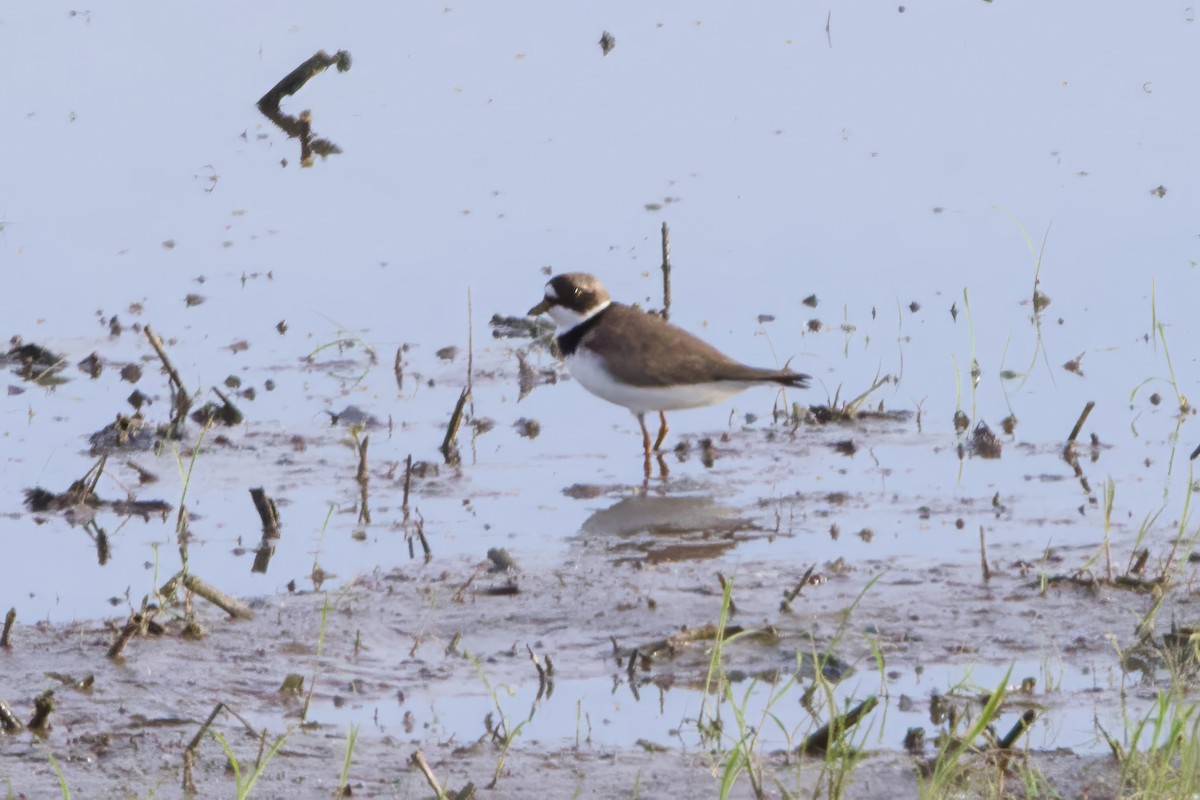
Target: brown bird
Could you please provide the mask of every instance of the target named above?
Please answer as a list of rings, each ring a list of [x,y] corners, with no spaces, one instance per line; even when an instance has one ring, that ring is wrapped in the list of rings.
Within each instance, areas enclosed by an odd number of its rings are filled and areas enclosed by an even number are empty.
[[[641,425],[645,454],[660,448],[668,430],[663,411],[710,406],[754,386],[768,384],[805,388],[810,376],[788,370],[764,369],[746,365],[728,357],[700,339],[659,317],[611,300],[608,290],[594,276],[584,273],[566,273],[555,276],[546,284],[544,299],[527,313],[532,317],[546,312],[556,323],[557,342],[570,374],[587,390],[604,399],[632,410]],[[660,413],[660,431],[652,446],[643,416],[652,410]]]

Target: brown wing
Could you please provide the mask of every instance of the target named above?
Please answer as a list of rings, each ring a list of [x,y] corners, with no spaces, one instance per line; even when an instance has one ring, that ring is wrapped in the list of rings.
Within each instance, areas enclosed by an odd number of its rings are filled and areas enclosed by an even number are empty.
[[[604,312],[606,319],[586,334],[581,343],[603,357],[609,370],[620,380],[642,386],[668,386],[698,382],[723,381],[771,381],[802,386],[804,376],[788,371],[760,369],[745,365],[730,358],[700,339],[654,315],[615,302]],[[612,335],[619,327],[621,336]]]

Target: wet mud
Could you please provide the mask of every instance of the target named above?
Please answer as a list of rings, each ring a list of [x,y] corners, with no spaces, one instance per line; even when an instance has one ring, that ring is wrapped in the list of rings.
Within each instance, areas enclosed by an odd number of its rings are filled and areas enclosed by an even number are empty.
[[[769,796],[822,793],[836,777],[846,798],[914,795],[938,751],[939,737],[960,734],[1010,672],[994,726],[1008,765],[996,768],[985,736],[972,743],[985,774],[1012,780],[1016,764],[1050,778],[1060,792],[1108,796],[1117,772],[1091,722],[1140,713],[1173,675],[1192,673],[1189,637],[1171,626],[1199,617],[1195,564],[1183,544],[1113,533],[1109,569],[1099,562],[1094,528],[1075,543],[1044,547],[1044,528],[1093,525],[1092,518],[1046,516],[1046,492],[1061,491],[1093,462],[1066,459],[1061,443],[1003,442],[985,426],[930,438],[909,412],[832,413],[817,406],[680,444],[663,456],[673,467],[642,481],[637,457],[623,470],[633,481],[549,485],[524,501],[520,481],[486,490],[472,478],[487,435],[527,441],[529,420],[502,406],[520,425],[480,424],[494,391],[520,391],[521,372],[504,349],[481,353],[472,409],[450,381],[445,393],[460,420],[444,423],[442,460],[372,461],[367,439],[387,445],[396,422],[351,403],[319,416],[302,432],[208,418],[158,426],[153,444],[106,438],[107,454],[62,492],[30,488],[17,519],[55,529],[85,528],[95,545],[127,523],[156,529],[163,572],[155,594],[114,598],[118,615],[71,623],[17,620],[5,638],[3,698],[19,727],[0,738],[0,764],[14,796],[41,796],[63,780],[77,796],[182,796],[187,785],[204,797],[226,792],[264,763],[252,796],[432,796],[428,773],[444,790],[490,797],[714,794],[734,751],[752,738],[750,763]],[[130,450],[165,474],[172,441],[180,455],[222,475],[226,492],[257,512],[264,534],[256,547],[238,545],[225,561],[194,557],[189,570],[166,569],[174,550],[204,553],[219,517],[156,499],[100,500],[95,491],[106,464]],[[834,470],[779,491],[780,466],[818,458],[904,462],[906,453],[926,458],[932,441],[935,458],[1031,461],[1019,491],[956,499],[897,489],[854,489]],[[221,590],[231,566],[267,574],[274,556],[313,547],[288,518],[294,497],[320,488],[334,471],[353,485],[337,508],[335,549],[368,539],[384,542],[375,563],[341,575],[324,567],[320,548],[309,572],[271,594],[228,599]],[[455,534],[439,501],[506,529],[502,537]],[[864,701],[871,710],[841,732],[854,744],[830,757],[822,726]],[[548,546],[537,535],[548,519],[538,508],[564,507],[575,522]],[[273,464],[270,496],[249,463]],[[23,379],[36,362],[16,352],[9,367]],[[743,776],[730,796],[755,796],[755,784]],[[101,439],[79,430],[80,459]],[[159,415],[181,416],[176,399],[153,406]],[[470,541],[445,553],[446,535]]]

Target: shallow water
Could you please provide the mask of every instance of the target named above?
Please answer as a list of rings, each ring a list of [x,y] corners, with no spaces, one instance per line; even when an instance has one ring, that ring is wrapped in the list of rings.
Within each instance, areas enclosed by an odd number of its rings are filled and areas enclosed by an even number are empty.
[[[1040,576],[1103,571],[1105,482],[1112,478],[1111,558],[1123,570],[1144,522],[1151,575],[1163,567],[1175,534],[1197,530],[1186,516],[1195,435],[1175,394],[1194,395],[1197,273],[1195,110],[1200,104],[1194,14],[1181,6],[1118,13],[1080,3],[1033,9],[983,3],[958,7],[730,7],[565,9],[551,4],[519,15],[484,3],[447,7],[216,9],[195,4],[79,10],[43,3],[5,9],[0,30],[25,78],[7,88],[0,210],[0,318],[8,332],[64,355],[66,384],[44,389],[7,370],[0,405],[0,542],[8,568],[0,601],[17,611],[15,663],[34,623],[80,623],[94,632],[83,649],[103,660],[99,619],[122,619],[180,566],[173,520],[96,516],[112,547],[102,566],[91,531],[23,506],[23,489],[64,490],[94,463],[87,437],[129,409],[121,366],[139,363],[151,421],[169,416],[167,379],[136,323],[159,330],[186,385],[205,400],[232,375],[256,391],[238,428],[209,431],[188,481],[189,570],[236,597],[288,598],[288,589],[347,592],[388,616],[380,575],[425,586],[411,617],[371,636],[380,683],[394,669],[415,699],[378,713],[380,735],[419,702],[435,740],[478,737],[491,697],[469,664],[422,677],[410,638],[432,627],[439,653],[456,631],[473,654],[533,644],[570,667],[523,735],[551,750],[575,739],[577,700],[591,715],[596,743],[627,749],[639,737],[667,743],[700,701],[680,684],[658,702],[622,700],[607,635],[628,647],[715,620],[721,604],[717,572],[734,580],[734,600],[755,625],[784,625],[793,651],[805,634],[829,645],[841,611],[877,576],[842,642],[857,672],[838,697],[861,697],[881,687],[871,642],[883,641],[889,695],[926,698],[965,679],[983,688],[1036,673],[1046,713],[1029,739],[1034,747],[1103,751],[1090,717],[1121,731],[1121,667],[1106,633],[1125,649],[1152,600],[1123,591],[1036,588]],[[644,482],[635,420],[563,378],[519,400],[516,350],[529,342],[491,338],[492,313],[518,315],[540,298],[547,271],[591,270],[622,300],[660,305],[660,224],[671,225],[673,320],[751,364],[788,363],[816,378],[808,393],[750,392],[723,406],[672,415],[668,475]],[[255,99],[318,48],[350,50],[354,68],[320,75],[284,104],[345,151],[301,170],[297,146],[256,111]],[[179,503],[199,425],[182,444],[109,459],[97,494]],[[446,612],[446,594],[469,579],[495,546],[516,559],[522,593],[560,587],[543,615],[527,600],[510,616]],[[888,374],[866,406],[905,414],[832,425],[773,421],[772,409],[855,397]],[[361,521],[350,432],[329,419],[350,404],[369,411],[370,524]],[[954,411],[994,429],[1011,413],[1019,422],[998,460],[959,456]],[[236,689],[261,727],[280,731],[293,720],[264,700],[285,673],[313,667],[300,656]],[[246,491],[259,485],[278,502],[284,531],[265,575],[251,571],[261,525]],[[474,368],[470,421],[492,420],[488,431],[463,426],[461,469],[443,465],[438,448],[469,369]],[[440,465],[410,487],[434,560],[410,559],[403,510],[404,460]],[[26,707],[56,667],[39,652],[0,689],[0,699]],[[1193,565],[1185,565],[1156,624],[1196,624]],[[810,565],[830,579],[803,592],[813,607],[785,618],[776,605]],[[922,719],[921,703],[873,723],[882,750]],[[377,698],[360,705],[316,704],[323,722],[367,725]],[[1079,437],[1083,485],[1059,453],[1086,402],[1096,403]],[[527,661],[494,679],[513,682],[523,708],[538,685]],[[731,654],[736,669],[786,668],[786,642],[768,657]],[[212,704],[175,699],[166,683],[157,690],[201,720]],[[106,367],[94,381],[73,365],[95,351]],[[980,527],[996,577],[982,583]],[[281,646],[257,621],[245,639]],[[714,466],[701,463],[702,438],[715,440]],[[553,371],[553,357],[533,350],[530,366]],[[536,439],[513,428],[521,418],[540,423]],[[605,29],[618,40],[606,57],[596,43]],[[129,460],[160,478],[142,486]],[[59,727],[45,749],[67,752]],[[1034,315],[1035,287],[1052,303]],[[561,622],[573,596],[586,607]],[[1132,693],[1135,717],[1150,690]],[[403,384],[392,361],[403,344]]]

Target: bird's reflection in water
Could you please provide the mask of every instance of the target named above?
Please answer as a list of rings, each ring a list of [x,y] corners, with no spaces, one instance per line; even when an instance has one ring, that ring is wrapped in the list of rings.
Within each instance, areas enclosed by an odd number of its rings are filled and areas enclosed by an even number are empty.
[[[639,561],[652,563],[707,559],[720,555],[741,541],[761,535],[762,529],[753,521],[739,516],[736,510],[719,505],[711,496],[634,496],[622,499],[610,507],[597,511],[582,524],[579,536],[589,546],[600,546],[612,553],[616,562]]]

